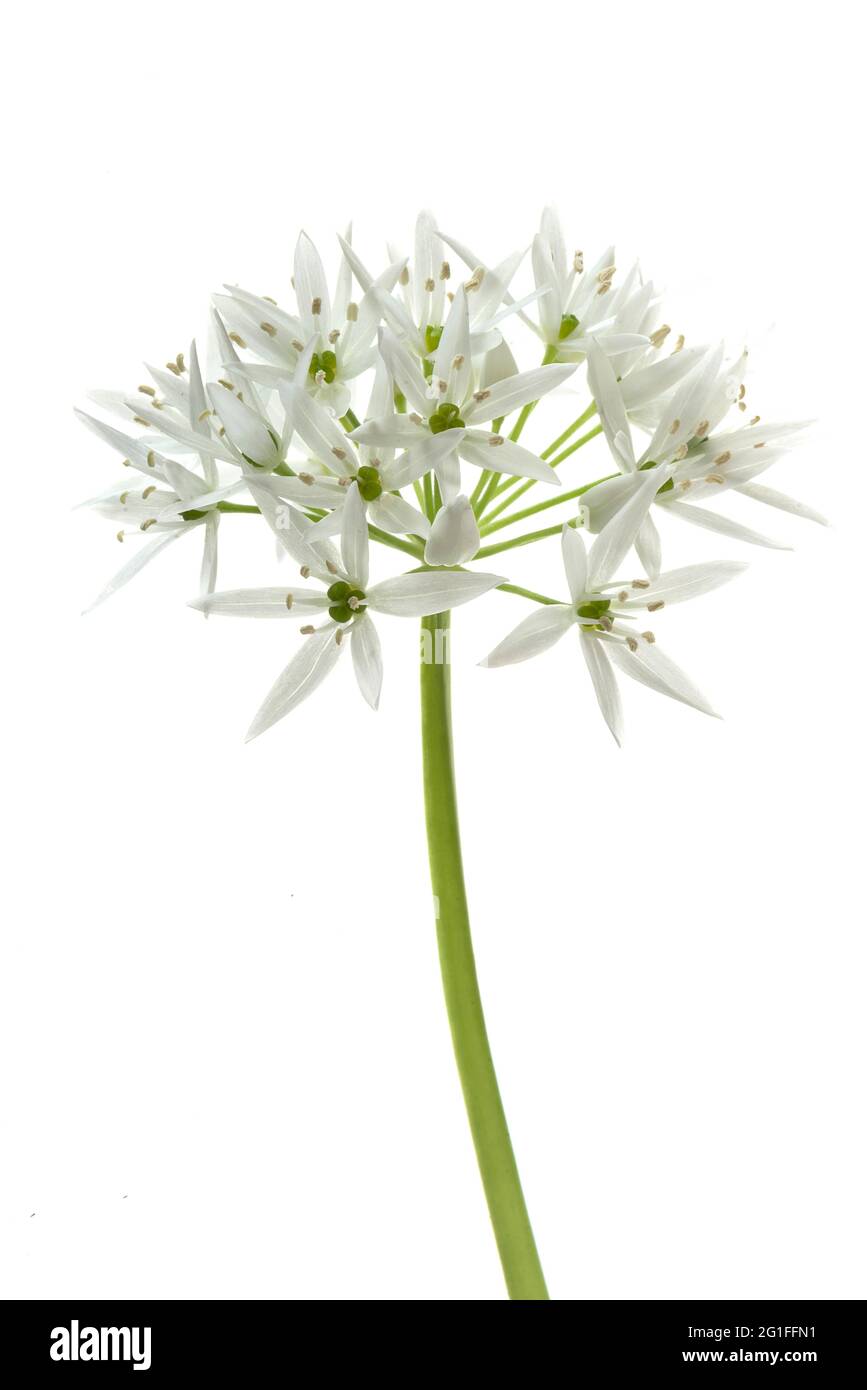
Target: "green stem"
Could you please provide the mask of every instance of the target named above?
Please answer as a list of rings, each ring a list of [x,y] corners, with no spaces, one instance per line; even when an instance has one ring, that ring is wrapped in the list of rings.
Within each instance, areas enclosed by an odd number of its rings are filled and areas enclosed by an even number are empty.
[[[551,527],[525,534],[511,540],[504,541],[479,549],[473,559],[478,560],[514,548],[533,543],[538,540],[544,539],[562,533],[562,523]]]
[[[585,411],[578,417],[544,450],[540,456],[543,460],[547,460],[564,443],[585,423],[593,416],[597,409],[596,402],[592,401]]]
[[[600,483],[616,478],[620,474],[612,474],[564,493],[558,493],[554,496],[516,512],[502,517],[496,521],[492,520],[484,524],[481,528],[481,534],[486,535],[550,508],[578,498]]]
[[[462,862],[452,745],[448,648],[451,614],[447,612],[422,619],[421,700],[425,811],[441,973],[454,1050],[477,1159],[509,1296],[512,1300],[545,1301],[548,1295],[525,1203],[497,1081],[484,1018],[472,944]]]

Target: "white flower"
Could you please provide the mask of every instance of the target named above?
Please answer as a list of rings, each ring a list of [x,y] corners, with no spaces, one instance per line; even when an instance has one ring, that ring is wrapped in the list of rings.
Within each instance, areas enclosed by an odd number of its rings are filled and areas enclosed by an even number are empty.
[[[533,242],[531,259],[538,301],[538,323],[523,312],[507,293],[504,298],[510,308],[519,310],[522,319],[560,360],[578,361],[586,350],[585,335],[592,332],[608,354],[613,356],[647,347],[650,328],[655,321],[652,284],[642,285],[637,265],[630,273],[621,291],[611,292],[616,268],[613,247],[609,247],[594,265],[585,271],[583,253],[579,250],[569,256],[556,212],[549,207],[543,212],[540,228]],[[442,236],[469,267],[480,263],[467,246],[451,237]]]
[[[654,580],[611,580],[640,527],[642,512],[650,505],[653,483],[646,481],[595,540],[588,555],[580,532],[565,524],[562,533],[562,553],[570,595],[570,603],[544,605],[525,619],[481,663],[492,668],[523,661],[552,647],[571,627],[577,627],[582,649],[601,711],[618,745],[622,740],[622,710],[612,662],[626,674],[653,689],[711,715],[713,711],[689,678],[657,647],[653,632],[637,630],[637,618],[712,590],[740,573],[746,566],[733,561],[693,565],[661,575]]]
[[[116,539],[147,532],[149,539],[109,582],[90,607],[94,608],[126,584],[170,543],[200,526],[204,528],[204,543],[200,577],[200,592],[211,593],[217,584],[219,503],[237,489],[237,482],[220,488],[211,435],[205,417],[205,398],[195,343],[190,348],[189,382],[184,382],[183,396],[178,389],[170,415],[171,428],[189,436],[190,447],[199,453],[202,477],[178,461],[157,451],[146,438],[136,439],[83,412],[75,412],[86,425],[124,456],[124,463],[146,476],[147,482],[141,490],[122,482],[89,503],[110,519],[122,523]],[[182,407],[188,415],[187,427],[179,416]],[[178,364],[179,379],[185,365],[180,357]],[[146,406],[149,414],[157,413]]]
[[[254,718],[247,739],[255,737],[294,709],[315,690],[334,666],[347,643],[351,646],[355,675],[363,697],[374,710],[378,705],[382,679],[381,647],[372,612],[414,618],[434,614],[468,602],[504,582],[499,575],[450,571],[427,571],[404,574],[369,586],[368,535],[364,507],[357,483],[350,485],[344,506],[340,554],[325,540],[314,539],[314,528],[302,529],[291,517],[279,512],[271,495],[254,483],[252,488],[265,516],[289,553],[302,567],[302,575],[318,580],[322,588],[287,587],[229,591],[200,599],[191,605],[209,614],[278,618],[318,614],[327,620],[320,627],[302,629],[306,641],[278,679]]]
[[[643,472],[668,464],[670,476],[661,484],[653,503],[660,509],[709,530],[770,548],[784,548],[773,540],[725,516],[693,504],[698,499],[716,499],[731,488],[759,501],[820,522],[825,520],[806,506],[753,482],[783,455],[779,445],[805,427],[801,424],[763,425],[756,416],[750,425],[728,433],[713,433],[733,405],[742,405],[745,352],[734,364],[723,366],[723,345],[705,351],[670,395],[656,405],[656,424],[649,442],[639,454],[634,445],[624,390],[603,350],[591,341],[588,347],[588,380],[612,455],[623,476],[596,485],[583,496],[585,521],[592,532],[600,529],[640,484]],[[648,515],[635,542],[643,565],[650,576],[658,574],[661,562],[661,541],[653,520]]]
[[[499,418],[540,397],[562,383],[575,369],[569,365],[547,365],[482,386],[477,382],[471,355],[467,299],[463,289],[458,289],[435,354],[430,382],[420,363],[389,329],[383,327],[379,337],[380,351],[394,381],[413,411],[408,415],[393,415],[366,422],[352,433],[352,438],[367,445],[413,448],[427,435],[447,435],[451,447],[433,463],[445,507],[432,524],[433,554],[440,546],[444,553],[437,563],[462,563],[467,557],[467,505],[461,486],[460,459],[479,468],[561,485],[556,472],[533,453],[498,433],[477,426]],[[474,550],[480,542],[476,527]],[[448,507],[462,498],[457,509]],[[457,516],[461,526],[452,529]]]
[[[351,270],[346,258],[342,259],[334,299],[330,295],[322,261],[310,238],[302,231],[296,246],[293,277],[297,306],[295,314],[284,311],[273,302],[236,287],[227,287],[227,293],[215,299],[233,342],[256,353],[267,365],[248,365],[249,378],[269,386],[294,376],[301,355],[310,347],[304,385],[308,391],[341,417],[351,403],[351,382],[375,363],[375,337],[381,314],[380,298],[393,288],[404,266],[403,259],[388,267],[357,303],[351,301]]]

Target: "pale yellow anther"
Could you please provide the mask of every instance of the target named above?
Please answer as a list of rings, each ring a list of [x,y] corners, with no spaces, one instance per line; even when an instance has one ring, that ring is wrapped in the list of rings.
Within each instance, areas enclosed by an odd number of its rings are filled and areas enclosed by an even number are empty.
[[[489,446],[494,447],[504,445],[505,441],[503,435],[493,434],[489,436],[488,442]]]
[[[122,466],[127,467],[131,467],[131,461],[128,459],[124,459],[122,462]]]
[[[344,461],[347,456],[346,452],[341,446],[332,446],[331,451],[334,456],[340,461]]]
[[[342,628],[338,628],[335,634],[335,644],[339,647],[342,643],[344,635],[344,631]]]
[[[151,423],[138,415],[134,415],[133,418],[133,422],[146,427]]]
[[[410,280],[409,268],[404,267],[400,273],[399,278],[399,283],[403,286],[408,285]]]
[[[742,401],[738,401],[738,408],[741,412],[745,412],[747,408],[745,401],[741,400]]]
[[[625,602],[629,599],[629,594],[628,590],[622,590],[618,593],[617,598],[619,602]]]
[[[235,389],[232,382],[227,379],[218,379],[218,383],[225,389],[231,392]]]
[[[197,422],[199,423],[203,422],[210,417],[214,413],[209,409],[204,409],[197,417]]]
[[[150,450],[147,455],[146,462],[147,462],[147,466],[151,468],[155,467],[156,459],[154,451]]]
[[[337,575],[339,572],[337,565],[329,559],[326,563],[326,567],[329,573]]]
[[[648,612],[655,612],[661,610],[665,605],[665,600],[657,600],[647,605]]]
[[[715,473],[711,473],[705,477],[704,482],[719,485],[724,485],[726,480],[722,475]]]
[[[695,428],[694,433],[694,437],[698,439],[703,439],[706,435],[709,429],[709,421],[704,418]]]
[[[311,312],[313,316],[317,316],[321,314],[322,308],[322,302],[321,297],[317,296],[313,298],[311,305]]]
[[[311,572],[310,567],[306,565],[302,565],[300,569],[300,573],[302,578],[306,579],[310,577]]]
[[[574,273],[579,274],[583,273],[584,267],[584,262],[583,251],[578,250],[574,253],[573,262]]]
[[[745,396],[746,392],[745,385],[741,384],[738,394],[738,400],[743,400]]]
[[[261,296],[263,300],[277,307],[277,301],[272,297],[268,295]]]
[[[259,326],[262,331],[272,338],[277,335],[277,330],[275,326],[269,322],[263,320]]]
[[[119,496],[119,501],[121,505],[126,505],[127,500],[129,495],[129,491],[123,491]]]
[[[304,351],[304,345],[301,341],[297,339],[292,339],[291,345],[296,352],[300,353]]]
[[[240,334],[234,331],[228,333],[229,339],[242,349],[247,349],[247,344]]]
[[[765,447],[765,441],[758,442],[753,445],[754,449],[759,449]]]
[[[718,466],[723,466],[731,460],[731,451],[726,450],[714,458],[713,463]]]
[[[447,281],[451,275],[451,269],[448,261],[443,261],[440,270],[440,280]]]
[[[179,352],[176,358],[176,363],[179,373],[182,373],[186,370],[184,354]]]
[[[677,417],[672,423],[670,427],[669,433],[673,435],[677,434],[681,427],[681,420]]]
[[[328,335],[328,340],[332,345],[336,344],[340,336],[340,329],[332,329]]]
[[[650,342],[654,348],[659,348],[671,332],[670,325],[664,324],[650,335]]]
[[[650,585],[651,581],[647,579],[637,579],[632,581],[631,587],[634,589],[645,589],[651,586]]]
[[[145,500],[156,491],[156,485],[149,485],[145,488],[144,488],[141,495],[143,500]]]
[[[153,525],[157,524],[157,518],[149,518],[141,523],[140,528],[143,532],[148,530]]]
[[[348,322],[355,322],[358,318],[358,305],[354,302],[350,302],[347,306],[346,315]]]
[[[123,542],[124,538],[124,532],[121,530],[116,533],[116,540],[121,543]]]
[[[145,384],[137,386],[138,391],[148,396],[153,397],[157,394],[152,386]]]
[[[685,338],[682,334],[678,336],[673,352],[676,353],[680,352],[683,348],[685,343]]]
[[[686,444],[682,444],[678,449],[673,456],[673,461],[678,462],[686,458],[689,452],[689,446]]]
[[[491,393],[487,388],[474,393],[473,398],[477,403],[482,403],[490,397]]]
[[[644,631],[641,635],[644,640],[649,644],[653,644],[656,640],[655,635],[652,631]]]
[[[294,602],[294,597],[291,592],[286,594],[285,604],[287,608],[291,610],[293,606]]]
[[[632,637],[626,637],[626,644],[631,652],[635,652],[638,648],[638,643],[636,639]]]
[[[750,425],[753,426],[759,422],[761,417],[757,415],[750,420]]]
[[[310,474],[306,472],[303,472],[298,474],[299,479],[307,486],[312,486],[314,483],[314,477]]]
[[[176,362],[170,361],[165,364],[167,369],[176,376],[181,376],[181,371]]]
[[[428,277],[425,281],[424,288],[426,292],[432,292],[435,288],[435,282],[432,277]]]
[[[416,425],[421,425],[424,423],[422,418],[417,412],[411,412],[408,417],[411,422]]]
[[[453,371],[458,371],[463,366],[465,358],[463,354],[459,354],[454,357],[451,366]]]
[[[688,479],[684,479],[680,481],[679,486],[682,491],[686,491],[690,490],[693,484],[692,480]]]
[[[305,636],[311,635],[315,632],[315,628],[312,624],[307,624],[300,628],[300,634]]]

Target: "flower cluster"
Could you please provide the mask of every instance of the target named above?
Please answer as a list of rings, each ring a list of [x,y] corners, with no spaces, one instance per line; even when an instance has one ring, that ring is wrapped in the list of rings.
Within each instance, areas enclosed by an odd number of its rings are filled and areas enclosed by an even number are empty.
[[[134,555],[104,589],[97,604],[124,585],[168,544],[193,531],[203,540],[200,595],[191,605],[207,614],[302,620],[302,644],[267,696],[249,731],[256,736],[309,696],[349,647],[361,695],[376,708],[382,681],[381,646],[373,614],[423,618],[462,605],[497,587],[534,603],[534,609],[484,660],[490,668],[535,657],[574,627],[602,713],[619,743],[622,723],[615,669],[660,693],[710,713],[706,698],[660,648],[645,622],[668,604],[702,595],[742,570],[736,562],[705,562],[665,572],[657,520],[665,514],[749,543],[774,547],[776,542],[734,520],[718,504],[729,491],[821,523],[817,512],[758,481],[804,428],[801,424],[766,424],[747,410],[744,353],[727,358],[723,345],[688,346],[662,321],[657,290],[635,264],[618,283],[613,247],[586,268],[582,251],[569,254],[556,214],[546,209],[530,249],[491,266],[422,213],[410,257],[388,247],[386,269],[374,275],[358,257],[349,231],[339,239],[340,268],[332,294],[318,251],[304,232],[296,242],[290,306],[233,286],[214,297],[209,338],[209,369],[203,374],[195,342],[132,392],[94,392],[100,415],[78,412],[133,473],[89,503],[118,525],[117,540],[140,539]],[[299,571],[303,583],[220,592],[217,587],[219,533],[224,518],[249,515],[263,519]],[[560,537],[568,598],[557,601],[469,564],[548,537]],[[539,454],[518,442],[535,405],[579,372],[586,377],[587,407]],[[565,488],[563,464],[600,434],[612,456],[601,478]],[[519,372],[510,342],[522,325],[541,340],[541,362]],[[554,506],[565,508],[559,524],[494,542],[488,538]],[[370,540],[413,567],[371,583]],[[512,284],[527,259],[534,283],[517,295]],[[617,577],[633,546],[643,574]],[[517,505],[537,483],[547,490],[543,501]],[[103,417],[121,416],[122,430]]]

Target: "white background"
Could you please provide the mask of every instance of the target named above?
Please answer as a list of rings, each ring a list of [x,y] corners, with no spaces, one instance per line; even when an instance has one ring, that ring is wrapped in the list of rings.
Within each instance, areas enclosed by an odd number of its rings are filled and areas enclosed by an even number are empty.
[[[440,995],[421,812],[415,625],[386,619],[386,688],[378,717],[361,705],[347,664],[305,709],[247,748],[243,730],[296,640],[288,625],[204,622],[184,605],[197,586],[198,541],[184,542],[97,613],[78,616],[122,558],[109,525],[71,508],[115,480],[118,463],[70,414],[92,386],[131,387],[205,328],[208,294],[226,280],[287,299],[293,239],[304,225],[334,261],[334,232],[352,216],[363,255],[382,265],[386,235],[407,247],[419,206],[493,260],[528,242],[545,201],[559,205],[569,242],[597,255],[611,239],[667,289],[667,319],[693,343],[724,333],[733,350],[752,344],[749,402],[765,417],[817,418],[811,439],[772,479],[832,516],[828,531],[745,503],[736,515],[796,546],[792,553],[750,550],[751,571],[732,587],[667,616],[659,638],[713,696],[726,721],[711,721],[635,687],[625,692],[629,742],[619,753],[602,725],[573,643],[521,668],[488,672],[474,664],[527,609],[497,593],[456,619],[454,682],[462,818],[480,972],[508,1115],[551,1288],[555,1298],[863,1297],[864,1223],[863,689],[863,221],[858,199],[863,51],[849,4],[543,6],[170,3],[31,6],[8,21],[1,99],[7,153],[3,306],[5,855],[2,993],[2,1293],[14,1297],[256,1297],[329,1300],[499,1300],[503,1291],[464,1118]],[[224,586],[265,583],[276,570],[271,543],[249,517],[223,526]],[[746,548],[669,523],[666,562],[737,555]],[[501,571],[546,590],[558,584],[556,549],[533,549]],[[538,446],[572,415],[561,411],[532,422]],[[603,453],[586,450],[568,477],[596,477]]]

